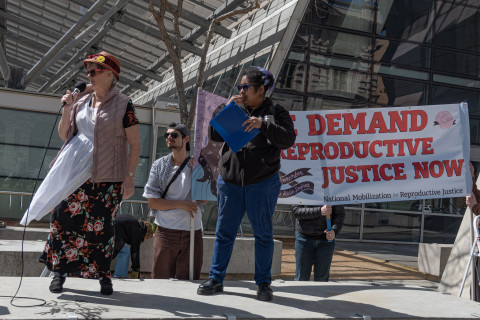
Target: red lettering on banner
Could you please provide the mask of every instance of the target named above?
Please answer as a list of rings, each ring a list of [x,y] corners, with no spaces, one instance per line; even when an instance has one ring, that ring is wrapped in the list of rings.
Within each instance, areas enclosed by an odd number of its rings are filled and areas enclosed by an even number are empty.
[[[371,123],[370,122],[369,130],[367,131],[369,134],[373,134],[377,132],[376,129],[379,129],[378,133],[384,133],[389,132],[387,129],[383,116],[382,112],[374,112]]]
[[[364,158],[368,156],[368,147],[369,141],[354,141],[353,143],[355,151],[357,158]],[[360,144],[364,145],[363,146],[363,153],[360,153]]]
[[[339,153],[339,149],[337,144],[332,142],[331,142],[324,144],[324,153],[326,158],[330,159],[334,159],[338,157]],[[332,148],[332,152],[330,151]]]
[[[327,135],[340,135],[342,134],[342,130],[341,128],[337,129],[334,128],[339,126],[339,121],[342,117],[342,115],[340,114],[326,114],[325,117],[327,118],[328,124],[328,128]]]
[[[343,142],[339,142],[338,145],[340,149],[340,159],[347,159],[352,157],[354,153],[354,149],[351,143]]]
[[[428,178],[431,176],[435,178],[441,177],[444,173],[446,171],[448,177],[450,177],[454,174],[459,177],[462,173],[462,167],[465,159],[461,159],[457,160],[445,160],[441,161],[435,160],[430,163],[426,161],[424,162],[412,162],[415,172],[414,179]]]
[[[292,114],[290,114],[290,116],[293,122],[297,121],[296,120],[296,116]],[[298,133],[297,129],[294,129],[294,131],[296,135],[297,137],[298,135]]]
[[[448,177],[451,177],[453,174],[455,170],[455,176],[461,176],[462,172],[462,168],[464,161],[464,159],[461,159],[457,160],[452,160],[451,159],[450,164],[448,160],[444,160],[442,161],[445,167]]]
[[[309,144],[305,143],[296,143],[296,145],[298,149],[298,160],[306,160],[305,155],[309,153],[310,152],[310,148]]]
[[[429,154],[434,154],[434,150],[430,148],[433,146],[431,145],[433,141],[433,137],[427,137],[422,139],[423,140],[422,147],[422,155]]]
[[[400,112],[402,115],[402,117],[400,117],[398,112],[396,111],[392,111],[388,112],[388,113],[390,117],[390,127],[389,132],[397,132],[396,128],[395,130],[395,126],[397,127],[400,132],[406,132],[408,127],[408,117],[409,111],[405,110]]]
[[[395,176],[395,180],[406,180],[407,178],[407,177],[404,172],[404,163],[394,163],[396,164],[392,164],[392,166],[394,169]]]
[[[411,123],[410,132],[415,131],[419,131],[423,130],[426,126],[428,122],[428,117],[427,113],[423,110],[410,110],[411,119]],[[420,117],[420,124],[418,124],[418,117]]]
[[[311,153],[311,160],[318,160],[319,158],[323,160],[325,159],[325,158],[322,152],[323,148],[323,145],[320,143],[310,143]]]
[[[296,150],[294,149],[296,146],[296,144],[293,145],[293,146],[287,149],[285,149],[287,153],[287,154],[284,159],[293,160],[297,160],[297,155],[295,153]]]
[[[377,153],[375,147],[376,145],[380,146],[382,145],[382,141],[378,140],[374,140],[370,145],[370,149],[369,147],[370,153],[373,157],[378,158],[382,156],[384,154],[382,153]]]
[[[366,133],[365,126],[365,119],[367,114],[366,112],[362,112],[357,114],[357,118],[353,118],[353,114],[349,113],[345,113],[341,115],[344,119],[344,127],[343,134],[346,135],[351,135],[352,133],[351,129],[359,128],[357,132],[357,134],[364,134]]]
[[[384,140],[382,144],[387,146],[387,154],[384,156],[388,157],[392,157],[396,155],[394,153],[393,150],[393,146],[397,144],[398,144],[398,140]]]
[[[346,174],[348,177],[346,178],[346,182],[349,183],[353,183],[357,181],[358,181],[358,175],[355,170],[356,168],[356,166],[347,166],[346,169]]]
[[[331,182],[335,184],[340,184],[344,182],[349,183],[356,183],[360,177],[362,182],[370,182],[371,180],[369,173],[373,176],[373,181],[379,181],[386,180],[384,181],[397,180],[405,180],[406,176],[404,173],[404,163],[396,163],[394,164],[370,165],[349,166],[327,167],[322,167],[324,181],[322,187],[323,188],[327,188]]]
[[[311,114],[307,116],[309,124],[309,130],[308,134],[309,136],[314,135],[322,135],[324,132],[326,128],[326,122],[324,118],[321,115],[317,114]],[[318,122],[320,127],[318,130],[316,124]]]

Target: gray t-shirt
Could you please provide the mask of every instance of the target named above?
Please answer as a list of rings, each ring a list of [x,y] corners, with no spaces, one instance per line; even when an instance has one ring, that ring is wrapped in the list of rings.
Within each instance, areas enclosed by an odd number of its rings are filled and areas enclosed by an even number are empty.
[[[143,197],[148,198],[160,198],[167,185],[179,167],[172,165],[172,157],[171,154],[156,160],[152,166],[147,184],[144,189]],[[190,230],[190,214],[186,211],[182,209],[176,209],[164,211],[152,209],[152,213],[155,217],[155,223],[160,226],[165,228],[186,231]],[[165,197],[166,200],[191,200],[192,168],[188,163],[172,184],[171,184]],[[202,213],[199,205],[194,221],[195,230],[202,229]]]

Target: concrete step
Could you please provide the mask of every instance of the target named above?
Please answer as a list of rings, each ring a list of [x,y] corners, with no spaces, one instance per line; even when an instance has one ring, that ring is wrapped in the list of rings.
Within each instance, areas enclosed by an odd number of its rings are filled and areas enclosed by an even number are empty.
[[[235,243],[231,259],[227,271],[228,274],[244,275],[246,278],[254,274],[255,267],[254,250],[255,238],[245,237],[238,237]],[[0,244],[0,276],[20,276],[21,272],[22,254],[21,255],[22,240],[5,240],[1,239]],[[38,263],[38,259],[44,248],[46,236],[40,241],[27,240],[23,242],[24,250],[23,260],[24,262],[24,276],[39,276],[44,268],[43,264]],[[153,239],[149,239],[142,243],[140,256],[141,268],[141,272],[151,272],[153,260]],[[202,273],[208,273],[210,268],[213,250],[214,236],[204,236],[204,243]],[[282,241],[274,240],[274,254],[271,272],[273,276],[281,273],[282,245]],[[11,238],[21,238],[21,232],[17,230],[17,234],[13,231]],[[111,267],[112,271],[115,269],[116,259],[112,261]]]
[[[14,227],[9,226],[0,229],[0,240],[22,240],[24,229],[23,227]],[[49,228],[31,228],[27,227],[25,230],[25,240],[46,240],[48,236],[49,232]]]
[[[205,319],[244,319],[248,320],[289,319],[409,319],[478,319],[480,312],[479,303],[449,295],[443,294],[421,285],[418,280],[412,281],[385,281],[372,283],[368,281],[338,281],[325,283],[317,282],[273,281],[274,298],[272,302],[263,302],[256,299],[256,285],[250,281],[224,281],[224,293],[211,296],[201,296],[196,293],[200,281],[191,281],[113,279],[114,294],[110,296],[101,296],[98,281],[74,278],[68,278],[64,285],[64,291],[60,294],[51,294],[48,289],[50,279],[37,277],[23,279],[19,296],[44,299],[47,304],[33,308],[24,308],[11,306],[9,297],[0,297],[0,318],[8,320],[31,319],[43,320],[58,319],[102,319],[106,320],[121,319],[174,319],[178,320]],[[2,286],[2,296],[14,295],[19,284],[19,278],[4,277],[0,279]],[[20,299],[13,302],[18,305],[30,306],[40,302]]]

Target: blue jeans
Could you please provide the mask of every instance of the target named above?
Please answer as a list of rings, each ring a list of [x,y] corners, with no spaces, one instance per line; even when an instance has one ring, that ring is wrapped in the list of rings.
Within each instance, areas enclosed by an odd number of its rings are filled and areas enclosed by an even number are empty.
[[[125,244],[118,254],[115,268],[114,277],[126,277],[128,276],[129,266],[130,250],[130,246],[126,244]]]
[[[318,240],[308,239],[297,232],[296,235],[295,248],[296,270],[294,280],[301,281],[309,281],[313,265],[314,269],[314,281],[322,281],[327,282],[329,278],[329,273],[335,246],[335,240],[329,242],[326,240]]]
[[[239,226],[246,211],[252,226],[255,239],[255,274],[254,279],[257,284],[264,283],[271,283],[271,268],[274,248],[272,218],[278,198],[281,184],[277,173],[275,175],[261,182],[244,186],[235,185],[225,182],[219,174],[217,181],[217,195],[218,215],[212,261],[209,276],[219,282],[223,283],[233,248]]]

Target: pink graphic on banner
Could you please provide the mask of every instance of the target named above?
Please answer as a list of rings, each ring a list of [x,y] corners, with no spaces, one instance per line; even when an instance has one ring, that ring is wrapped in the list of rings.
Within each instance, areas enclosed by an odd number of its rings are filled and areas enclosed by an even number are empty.
[[[448,129],[455,125],[456,121],[453,117],[451,113],[447,111],[442,111],[438,113],[437,114],[435,118],[434,125],[440,125],[440,128],[443,129]]]

